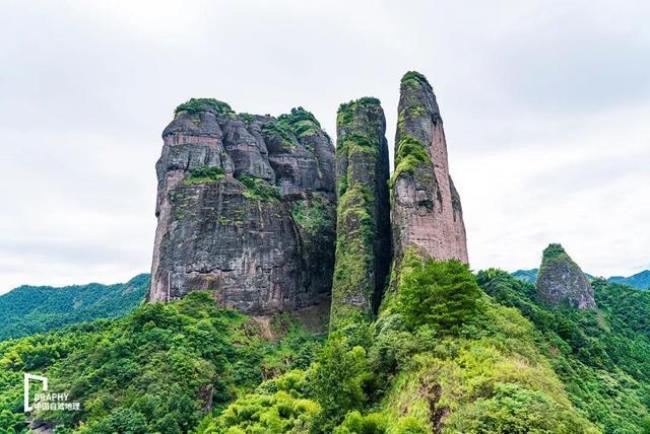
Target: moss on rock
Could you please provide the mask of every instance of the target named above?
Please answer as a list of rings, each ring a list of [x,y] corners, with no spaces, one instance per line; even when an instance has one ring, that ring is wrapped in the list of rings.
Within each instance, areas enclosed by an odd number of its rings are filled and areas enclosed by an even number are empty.
[[[424,75],[416,71],[409,71],[401,78],[401,84],[407,86],[422,86],[420,85],[431,87],[428,81]]]
[[[398,144],[398,150],[395,158],[396,162],[396,166],[390,180],[390,187],[393,189],[397,180],[402,174],[408,174],[415,175],[418,168],[423,167],[427,167],[430,171],[431,161],[430,156],[423,144],[416,139],[408,135],[404,135]]]
[[[340,105],[337,117],[337,192],[338,196],[336,261],[333,282],[331,323],[333,327],[339,329],[347,324],[371,319],[381,295],[390,255],[390,244],[388,220],[388,204],[387,181],[388,175],[387,144],[384,136],[385,122],[378,98],[366,97]]]

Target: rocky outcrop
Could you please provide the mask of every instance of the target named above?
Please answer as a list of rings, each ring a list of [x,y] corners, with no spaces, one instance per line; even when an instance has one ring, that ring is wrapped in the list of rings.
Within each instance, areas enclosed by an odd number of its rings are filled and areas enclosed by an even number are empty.
[[[264,314],[311,305],[330,295],[334,257],[335,207],[334,150],[330,139],[313,116],[302,108],[293,109],[290,114],[275,117],[235,113],[227,104],[211,99],[193,99],[177,108],[174,119],[163,132],[163,151],[157,164],[158,192],[156,211],[158,220],[152,266],[152,283],[148,298],[152,301],[165,301],[181,297],[193,290],[211,290],[221,304],[235,307],[246,313]]]
[[[417,72],[407,72],[401,82],[395,148],[395,169],[391,179],[391,211],[393,246],[395,259],[397,264],[407,251],[440,260],[457,259],[467,263],[468,259],[465,230],[462,213],[460,197],[449,174],[447,148],[442,120],[434,93],[426,78]]]
[[[594,298],[594,290],[585,275],[577,264],[573,261],[560,244],[551,244],[544,250],[542,262],[536,284],[538,297],[542,301],[554,305],[567,305],[574,308],[583,309],[593,309],[597,308]]]
[[[351,319],[364,318],[369,318],[379,305],[390,265],[391,251],[388,188],[389,169],[388,148],[385,136],[385,118],[379,100],[372,98],[362,98],[340,106],[337,117],[336,179],[338,200],[336,257],[332,296],[331,326],[336,327]]]

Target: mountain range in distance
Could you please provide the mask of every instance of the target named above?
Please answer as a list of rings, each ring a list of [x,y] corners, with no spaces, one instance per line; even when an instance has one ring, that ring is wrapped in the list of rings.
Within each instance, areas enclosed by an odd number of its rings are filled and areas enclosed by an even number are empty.
[[[50,286],[32,286],[24,285],[14,289],[0,297],[0,318],[4,318],[0,326],[0,340],[19,337],[47,331],[83,321],[123,316],[142,303],[150,284],[150,274],[139,274],[127,282],[107,285],[96,283],[81,285],[72,285],[58,288]]]
[[[638,289],[650,289],[650,270],[645,270],[628,277],[620,276],[613,276],[605,279],[609,282],[629,286]],[[522,269],[511,273],[513,277],[530,283],[535,284],[539,270],[536,268],[531,269]],[[587,273],[584,275],[590,280],[595,280],[597,277]]]
[[[0,317],[7,318],[0,327],[0,340],[14,338],[44,332],[80,322],[98,319],[123,316],[142,303],[150,286],[150,274],[145,273],[135,276],[126,283],[108,284],[93,283],[82,285],[73,285],[62,287],[22,285],[0,296]],[[650,289],[650,270],[645,270],[631,276],[613,276],[606,279],[610,283],[625,285],[638,289]],[[518,270],[510,274],[520,280],[535,284],[539,270],[534,268]],[[589,280],[595,280],[595,276],[584,273]]]

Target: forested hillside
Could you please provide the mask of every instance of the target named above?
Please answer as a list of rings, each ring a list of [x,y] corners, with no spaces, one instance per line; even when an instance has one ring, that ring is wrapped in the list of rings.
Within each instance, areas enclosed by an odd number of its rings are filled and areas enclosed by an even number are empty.
[[[462,204],[450,171],[441,112],[433,88],[422,74],[409,70],[400,82],[393,174],[389,175],[384,111],[377,98],[365,97],[341,105],[337,116],[337,150],[314,116],[300,107],[276,118],[235,112],[228,104],[214,99],[193,99],[179,106],[163,134],[163,147],[158,164],[157,226],[152,265],[153,277],[146,304],[140,304],[149,281],[145,274],[124,285],[63,288],[21,288],[3,297],[4,336],[33,335],[0,341],[0,433],[79,434],[525,434],[650,434],[650,292],[587,276],[559,243],[550,244],[543,252],[540,269],[518,273],[519,279],[497,269],[470,272]],[[23,412],[23,373],[48,377],[49,393],[66,403],[53,406],[33,389],[31,401],[48,406]],[[85,322],[41,334],[31,334],[76,322],[122,314],[126,316]]]
[[[0,340],[43,332],[78,322],[102,318],[121,316],[131,311],[143,301],[150,282],[148,274],[140,274],[126,283],[107,285],[95,283],[84,285],[75,285],[58,288],[47,286],[21,286],[0,297]]]
[[[599,310],[584,310],[568,309],[550,310],[535,302],[535,286],[517,280],[505,273],[493,270],[479,273],[478,279],[483,288],[501,304],[515,307],[535,325],[539,346],[550,361],[554,370],[563,382],[572,402],[591,420],[595,422],[607,433],[640,433],[650,432],[650,298],[650,293],[600,280],[592,281]]]
[[[99,320],[69,327],[65,330],[0,342],[0,432],[26,432],[22,404],[22,372],[45,373],[50,381],[50,392],[70,392],[72,401],[81,402],[82,412],[40,412],[35,419],[43,419],[55,425],[76,426],[80,432],[105,433],[171,433],[188,432],[196,426],[209,408],[218,413],[238,395],[253,388],[265,379],[272,378],[293,368],[306,368],[311,362],[321,339],[318,333],[307,334],[288,317],[279,316],[264,330],[252,319],[230,310],[218,309],[208,293],[195,293],[177,303],[144,305],[123,319]],[[277,341],[271,336],[277,333],[284,337]],[[70,432],[60,427],[56,432]]]
[[[216,307],[208,293],[197,292],[177,302],[141,306],[123,319],[100,320],[54,332],[0,343],[0,429],[20,431],[25,426],[22,411],[22,372],[43,373],[50,377],[51,390],[70,392],[72,400],[82,402],[82,412],[39,411],[36,418],[66,425],[59,432],[124,433],[343,433],[644,433],[650,433],[650,294],[602,281],[594,282],[598,311],[552,310],[535,302],[534,288],[498,270],[487,270],[475,276],[459,261],[442,262],[406,257],[399,280],[399,290],[387,294],[377,321],[347,326],[324,339],[321,334],[307,331],[288,315],[279,315],[266,325],[240,313]]]
[[[627,285],[635,288],[644,289],[650,289],[650,270],[646,270],[628,277],[618,276],[609,277],[608,281],[615,283]]]

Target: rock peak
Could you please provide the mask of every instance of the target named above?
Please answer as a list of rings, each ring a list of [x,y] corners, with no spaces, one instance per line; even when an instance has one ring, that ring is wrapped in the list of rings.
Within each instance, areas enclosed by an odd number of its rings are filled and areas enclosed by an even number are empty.
[[[422,74],[410,70],[401,80],[398,119],[395,143],[395,168],[390,181],[392,189],[391,205],[393,246],[395,258],[398,263],[407,250],[413,250],[422,255],[440,260],[455,259],[468,262],[466,239],[460,197],[449,174],[446,139],[437,101],[431,85]]]
[[[424,75],[416,71],[408,71],[403,75],[401,80],[401,84],[407,83],[411,81],[415,81],[422,85],[432,89],[432,87]]]
[[[369,319],[378,307],[385,285],[391,258],[391,248],[388,189],[389,165],[387,141],[385,137],[385,115],[378,99],[369,96],[340,105],[337,115],[337,142],[336,155],[337,197],[338,201],[336,258],[332,292],[331,328],[335,328],[360,319]]]
[[[595,301],[593,288],[580,268],[567,253],[561,244],[553,243],[544,249],[542,261],[536,284],[538,296],[541,300],[552,305],[567,304],[573,308],[584,309],[593,309],[597,307]]]
[[[209,111],[220,114],[234,113],[230,105],[222,101],[212,98],[191,98],[190,100],[176,107],[174,115],[177,115],[183,112],[191,114],[196,114],[205,111]]]
[[[544,249],[543,254],[543,258],[552,259],[560,257],[564,255],[568,255],[566,251],[562,245],[558,243],[551,243]]]
[[[334,146],[314,116],[301,106],[277,117],[237,113],[225,102],[209,98],[195,98],[177,107],[174,118],[164,131],[162,154],[157,164],[158,194],[156,213],[158,220],[152,265],[152,281],[148,299],[152,301],[165,301],[182,297],[192,290],[210,290],[219,303],[253,314],[266,314],[308,306],[329,299],[334,258],[335,204]]]

